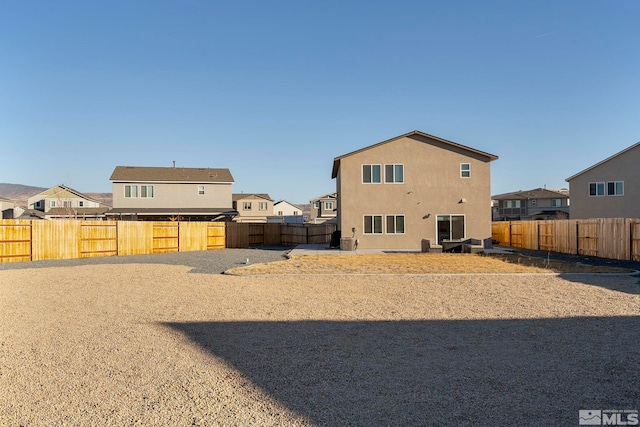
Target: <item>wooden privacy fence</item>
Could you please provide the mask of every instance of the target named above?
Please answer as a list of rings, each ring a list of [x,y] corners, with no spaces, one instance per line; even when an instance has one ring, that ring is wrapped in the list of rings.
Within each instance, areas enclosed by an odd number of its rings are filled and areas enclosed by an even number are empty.
[[[330,242],[331,236],[337,227],[336,224],[323,224],[313,225],[309,224],[253,223],[227,223],[226,248],[243,248],[259,246],[266,246],[281,245],[292,246],[300,244],[320,244]]]
[[[0,262],[24,261],[54,259],[65,259],[188,251],[220,249],[225,247],[225,222],[157,222],[58,220],[47,221],[35,220],[0,220]]]
[[[57,259],[65,259],[192,251],[263,246],[285,245],[290,246],[309,243],[327,243],[336,229],[336,224],[325,224],[315,225],[267,223],[261,224],[213,222],[101,221],[67,220],[0,220],[0,262],[6,262]]]
[[[557,220],[541,221],[508,221],[492,223],[492,239],[502,245],[527,249],[551,251],[563,253],[583,255],[622,260],[640,261],[640,219],[618,218],[614,219]]]

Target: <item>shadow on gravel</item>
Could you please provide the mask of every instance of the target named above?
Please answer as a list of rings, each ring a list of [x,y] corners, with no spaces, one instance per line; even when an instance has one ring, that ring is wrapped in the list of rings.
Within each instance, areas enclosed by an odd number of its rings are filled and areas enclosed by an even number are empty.
[[[560,274],[557,276],[565,280],[603,288],[614,291],[635,295],[640,295],[640,274],[626,275],[588,274],[572,273],[574,274]]]
[[[284,405],[319,425],[577,425],[579,409],[639,409],[640,359],[640,317],[588,317],[550,319],[422,321],[353,321],[231,322],[172,323],[166,325],[184,334],[212,355],[229,363],[267,393]]]
[[[247,264],[248,259],[250,264],[285,260],[284,255],[291,249],[286,247],[279,246],[253,249],[225,249],[206,251],[196,251],[141,255],[99,257],[79,259],[55,260],[47,260],[26,262],[0,263],[0,270],[42,268],[78,266],[114,264],[151,264],[182,265],[192,267],[191,273],[220,274],[229,269]]]

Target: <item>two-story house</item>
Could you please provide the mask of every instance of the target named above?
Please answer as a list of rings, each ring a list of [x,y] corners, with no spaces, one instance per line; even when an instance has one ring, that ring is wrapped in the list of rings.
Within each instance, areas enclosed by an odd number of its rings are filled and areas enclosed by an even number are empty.
[[[640,142],[639,142],[566,179],[571,193],[571,219],[600,218],[640,218]]]
[[[28,198],[27,204],[27,212],[31,212],[31,216],[35,216],[46,219],[66,218],[67,219],[104,219],[106,213],[111,208],[108,205],[93,199],[70,187],[63,185],[58,185]],[[44,214],[38,214],[39,211]]]
[[[337,193],[334,192],[320,196],[310,200],[311,212],[310,211],[309,223],[314,224],[321,224],[327,222],[335,222],[337,217],[338,202],[337,201]]]
[[[267,223],[267,218],[273,215],[274,207],[273,199],[268,194],[250,193],[235,193],[233,196],[233,207],[238,213],[238,214],[234,221],[239,222],[262,223]]]
[[[358,248],[421,250],[423,238],[429,241],[432,248],[447,242],[468,239],[478,239],[486,245],[491,245],[491,221],[490,162],[498,158],[494,155],[418,131],[414,131],[335,158],[333,163],[332,178],[336,179],[338,210],[338,225],[342,238],[355,238]]]
[[[541,188],[531,190],[519,191],[492,196],[492,199],[497,202],[497,206],[493,213],[493,221],[510,220],[539,220],[568,219],[570,202],[568,192],[561,191],[549,190]]]
[[[173,220],[196,221],[215,221],[228,220],[236,215],[232,206],[232,185],[234,181],[229,169],[221,168],[148,167],[116,166],[110,178],[113,190],[113,208],[108,214],[112,218],[135,220]]]

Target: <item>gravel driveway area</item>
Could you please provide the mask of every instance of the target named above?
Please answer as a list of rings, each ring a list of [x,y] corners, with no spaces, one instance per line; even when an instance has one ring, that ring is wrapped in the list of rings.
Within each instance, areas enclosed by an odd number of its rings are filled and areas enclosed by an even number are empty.
[[[578,425],[579,410],[640,410],[640,280],[639,276],[551,275],[443,276],[231,276],[218,273],[247,261],[282,259],[285,249],[269,251],[233,250],[0,265],[0,425],[14,426],[231,425]]]

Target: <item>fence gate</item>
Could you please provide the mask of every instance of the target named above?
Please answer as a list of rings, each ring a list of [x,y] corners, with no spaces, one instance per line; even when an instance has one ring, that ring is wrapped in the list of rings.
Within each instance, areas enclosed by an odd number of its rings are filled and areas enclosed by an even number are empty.
[[[513,247],[517,247],[521,248],[523,246],[522,243],[523,242],[522,233],[523,232],[521,223],[517,222],[513,223],[511,223],[510,230],[510,236],[511,246]]]
[[[115,256],[118,254],[117,247],[117,227],[115,222],[91,221],[80,222],[79,245],[79,257],[83,258],[107,256]]]
[[[154,222],[153,227],[153,253],[179,252],[179,222]]]
[[[594,256],[598,256],[599,225],[597,222],[587,221],[581,221],[578,225],[578,253],[581,255]]]
[[[0,262],[13,262],[30,261],[32,257],[31,238],[32,230],[30,221],[20,220],[0,220]]]
[[[539,246],[539,250],[551,251],[555,250],[555,230],[554,223],[548,222],[542,222],[538,224],[539,228],[538,230]]]

